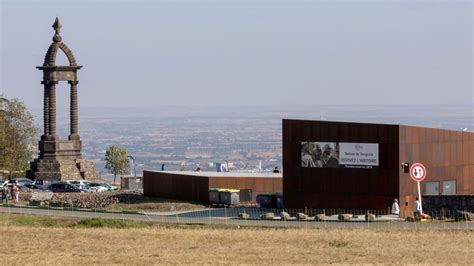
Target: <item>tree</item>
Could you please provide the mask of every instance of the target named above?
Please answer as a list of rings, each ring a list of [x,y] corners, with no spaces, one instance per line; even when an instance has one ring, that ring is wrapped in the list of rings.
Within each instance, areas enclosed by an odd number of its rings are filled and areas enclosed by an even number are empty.
[[[125,149],[118,148],[117,146],[113,145],[109,147],[110,148],[106,151],[105,158],[106,163],[105,167],[108,171],[114,175],[114,185],[116,181],[116,176],[125,174],[130,173],[129,161],[127,157],[128,151]]]
[[[37,130],[33,123],[33,117],[26,107],[24,103],[17,99],[10,99],[0,96],[0,170],[6,170],[10,172],[11,176],[21,176],[29,167],[29,162],[32,158],[34,153],[32,144],[35,139]]]

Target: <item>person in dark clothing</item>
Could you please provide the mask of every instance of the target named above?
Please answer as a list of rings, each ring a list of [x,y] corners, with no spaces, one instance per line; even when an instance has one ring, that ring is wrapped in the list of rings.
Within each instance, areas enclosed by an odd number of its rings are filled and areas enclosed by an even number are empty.
[[[275,167],[273,171],[273,173],[280,173],[279,169],[277,168],[279,167]]]
[[[416,197],[416,200],[414,206],[414,216],[416,217],[420,217],[422,213],[421,208],[421,203],[418,197]]]
[[[5,203],[8,204],[9,191],[8,186],[4,186],[1,191],[2,202],[2,204],[5,199]]]

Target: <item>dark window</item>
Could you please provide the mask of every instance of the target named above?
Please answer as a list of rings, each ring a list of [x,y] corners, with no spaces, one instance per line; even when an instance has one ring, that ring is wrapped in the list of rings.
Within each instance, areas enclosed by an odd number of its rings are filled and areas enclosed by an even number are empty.
[[[425,191],[424,195],[438,195],[440,194],[439,183],[438,181],[434,182],[426,182],[425,185]]]
[[[443,184],[442,195],[456,195],[456,181],[454,180],[450,180],[448,181],[443,181]]]

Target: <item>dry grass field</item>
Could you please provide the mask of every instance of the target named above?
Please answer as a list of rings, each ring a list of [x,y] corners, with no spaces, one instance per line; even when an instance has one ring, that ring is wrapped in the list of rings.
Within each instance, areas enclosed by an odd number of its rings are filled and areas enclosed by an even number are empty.
[[[256,264],[321,263],[377,263],[392,264],[417,263],[472,264],[474,260],[474,231],[441,230],[437,231],[421,230],[415,231],[395,230],[335,229],[310,229],[232,228],[215,228],[203,226],[166,226],[143,224],[132,224],[131,228],[120,229],[114,228],[86,228],[78,226],[79,222],[72,220],[11,216],[0,218],[0,234],[7,239],[0,252],[3,264],[17,263],[66,264],[77,263],[84,264],[95,263],[99,264],[110,263],[146,264],[161,263],[248,263]]]

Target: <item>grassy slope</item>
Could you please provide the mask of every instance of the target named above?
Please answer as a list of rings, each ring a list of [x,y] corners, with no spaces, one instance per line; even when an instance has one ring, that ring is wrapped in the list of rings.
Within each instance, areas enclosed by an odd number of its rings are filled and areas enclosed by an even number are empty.
[[[97,221],[87,221],[80,226],[77,220],[65,219],[49,221],[44,217],[32,218],[28,216],[2,215],[0,219],[0,235],[8,237],[8,243],[0,251],[4,263],[32,262],[51,263],[192,263],[220,262],[280,264],[291,263],[453,263],[470,264],[474,259],[474,231],[450,231],[446,230],[434,231],[424,230],[412,231],[398,230],[304,229],[222,228],[200,227],[182,227],[151,225],[140,223],[129,224],[128,229],[106,228],[86,228],[96,225]],[[115,221],[105,223],[113,227],[117,227]],[[26,252],[26,245],[33,247]]]

